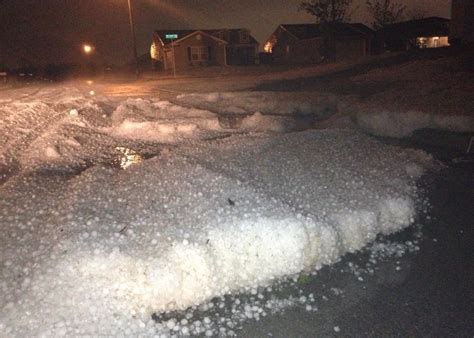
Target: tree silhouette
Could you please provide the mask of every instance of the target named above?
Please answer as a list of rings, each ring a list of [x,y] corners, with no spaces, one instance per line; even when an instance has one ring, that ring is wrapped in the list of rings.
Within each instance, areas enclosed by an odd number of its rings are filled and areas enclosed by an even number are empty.
[[[353,0],[313,0],[309,2],[302,2],[299,8],[316,17],[317,24],[318,23],[344,22],[348,20],[349,16],[348,10]]]
[[[371,15],[373,19],[372,25],[376,29],[378,29],[385,26],[399,21],[403,19],[404,13],[407,7],[403,5],[396,2],[392,2],[392,0],[367,0],[366,3],[368,10]]]

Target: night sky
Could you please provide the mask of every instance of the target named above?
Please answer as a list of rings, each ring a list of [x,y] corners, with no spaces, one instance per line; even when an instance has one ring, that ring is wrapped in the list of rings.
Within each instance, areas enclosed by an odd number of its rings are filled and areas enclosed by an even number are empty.
[[[82,58],[80,47],[83,42],[89,42],[95,45],[97,53],[95,57],[100,58],[108,63],[121,64],[131,59],[130,36],[128,17],[127,0],[0,0],[0,63],[4,63],[11,67],[30,63],[45,64],[56,62],[79,62]],[[134,5],[139,54],[148,52],[153,29],[212,28],[249,28],[260,43],[267,38],[280,23],[311,23],[315,18],[297,9],[301,0],[132,0]],[[399,0],[409,4],[408,14],[414,9],[414,3],[429,16],[450,17],[451,0]],[[370,22],[365,9],[365,0],[354,0],[354,4],[361,6],[353,13],[351,21]]]

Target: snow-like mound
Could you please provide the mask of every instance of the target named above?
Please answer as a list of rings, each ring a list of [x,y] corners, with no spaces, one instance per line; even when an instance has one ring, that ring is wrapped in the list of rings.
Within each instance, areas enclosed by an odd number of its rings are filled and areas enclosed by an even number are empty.
[[[400,138],[410,136],[414,131],[426,128],[445,130],[456,132],[474,132],[474,118],[470,116],[461,116],[437,115],[414,111],[406,112],[392,112],[385,111],[376,113],[367,113],[361,112],[356,115],[356,122],[362,129],[372,134],[382,136],[395,137]]]
[[[232,137],[226,140],[181,147],[122,171],[95,167],[70,180],[58,182],[53,178],[25,178],[14,187],[8,183],[0,188],[1,224],[0,251],[2,283],[0,289],[0,331],[8,336],[105,335],[133,335],[148,336],[169,331],[151,320],[151,313],[189,307],[223,294],[269,284],[276,279],[336,262],[344,253],[358,250],[374,239],[377,234],[397,231],[413,223],[417,198],[416,180],[432,159],[424,153],[385,146],[355,131],[335,130],[255,137]]]
[[[178,96],[177,100],[179,104],[172,103],[167,101],[158,101],[139,99],[129,99],[119,104],[111,116],[112,126],[102,130],[114,137],[169,143],[176,143],[184,140],[216,137],[221,133],[264,132],[284,132],[314,128],[316,120],[331,113],[324,109],[318,112],[318,105],[314,105],[309,98],[299,98],[299,101],[289,101],[272,93],[212,93],[210,94],[190,94]]]
[[[215,118],[215,115],[205,110],[193,108],[188,108],[173,104],[167,101],[139,99],[130,99],[130,98],[125,101],[120,103],[112,114],[111,119],[115,122],[121,122],[127,119],[143,120],[158,119],[168,120],[193,119],[210,119]]]
[[[196,139],[210,137],[221,130],[217,116],[209,111],[192,108],[188,108],[173,104],[167,101],[159,101],[139,99],[129,99],[120,103],[111,116],[112,126],[102,130],[114,137],[123,138],[133,140],[139,140],[166,143],[174,143],[189,139]]]
[[[56,87],[45,87],[37,90],[34,94],[24,94],[4,104],[0,104],[0,142],[2,146],[0,150],[0,167],[17,163],[24,168],[34,167],[41,163],[56,160],[60,162],[66,162],[77,154],[77,150],[80,145],[71,134],[67,135],[67,126],[75,126],[79,128],[89,128],[97,122],[97,117],[102,115],[100,108],[89,98],[84,96],[79,90],[69,87],[60,88]],[[94,117],[93,121],[87,121],[84,117],[85,112],[91,112]],[[64,154],[71,155],[66,161],[62,158]],[[79,109],[82,115],[78,114]]]
[[[203,94],[199,93],[185,94],[179,95],[176,99],[180,104],[184,104],[222,114],[242,114],[246,115],[258,112],[265,114],[278,115],[307,114],[316,114],[319,116],[324,117],[336,109],[336,102],[334,98],[328,95],[310,93],[268,92],[225,92],[223,93],[209,93]]]

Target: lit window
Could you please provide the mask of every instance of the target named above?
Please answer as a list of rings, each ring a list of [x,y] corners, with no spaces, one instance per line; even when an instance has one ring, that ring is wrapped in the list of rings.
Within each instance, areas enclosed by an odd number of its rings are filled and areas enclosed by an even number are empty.
[[[436,36],[432,37],[418,37],[416,40],[416,44],[418,48],[434,48],[445,47],[449,46],[448,37],[446,36]]]
[[[150,48],[150,55],[153,60],[158,60],[160,59],[159,50],[157,44],[154,42],[153,42]]]
[[[272,53],[273,51],[273,45],[269,40],[264,46],[264,51],[267,53]]]
[[[428,38],[424,37],[418,37],[416,43],[419,48],[427,48],[427,44]]]

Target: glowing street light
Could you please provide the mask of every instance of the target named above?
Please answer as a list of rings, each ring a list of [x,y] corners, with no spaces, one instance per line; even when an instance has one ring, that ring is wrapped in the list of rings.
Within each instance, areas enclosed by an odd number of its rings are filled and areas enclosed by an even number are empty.
[[[93,51],[93,46],[89,44],[84,44],[82,48],[84,53],[87,55],[90,55]]]

